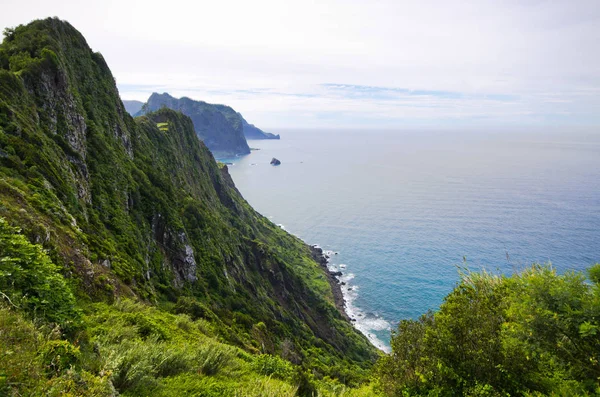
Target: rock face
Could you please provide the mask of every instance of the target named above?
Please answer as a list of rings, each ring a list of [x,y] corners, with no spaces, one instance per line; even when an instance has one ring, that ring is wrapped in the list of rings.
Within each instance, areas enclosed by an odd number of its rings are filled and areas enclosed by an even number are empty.
[[[129,114],[133,116],[134,115],[140,111],[144,103],[145,102],[134,100],[123,100],[123,106],[124,104],[126,110]]]
[[[260,129],[252,124],[249,124],[243,117],[240,113],[239,114],[242,120],[244,136],[248,139],[258,140],[263,139],[280,139],[279,134],[274,134],[265,132]]]
[[[280,165],[281,163],[281,161],[275,158],[272,158],[271,162],[270,163],[271,165],[276,166]]]
[[[350,319],[345,310],[345,302],[341,288],[345,283],[339,281],[339,277],[343,276],[342,272],[333,272],[329,270],[327,266],[329,262],[328,256],[324,254],[323,249],[315,245],[311,245],[310,248],[313,259],[322,267],[326,274],[327,278],[332,290],[336,307],[340,313],[345,319],[350,320]]]
[[[166,93],[160,94],[154,92],[136,115],[141,115],[159,110],[163,106],[180,112],[191,118],[197,135],[206,145],[216,158],[226,158],[250,153],[249,147],[244,136],[242,117],[229,106],[209,104],[202,101],[196,101],[186,97],[178,99]]]

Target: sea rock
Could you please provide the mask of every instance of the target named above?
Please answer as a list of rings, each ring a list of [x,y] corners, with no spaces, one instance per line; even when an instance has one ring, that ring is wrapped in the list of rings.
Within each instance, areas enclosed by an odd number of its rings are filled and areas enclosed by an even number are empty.
[[[280,165],[281,163],[281,161],[276,158],[272,158],[271,162],[270,163],[271,165],[276,166]]]

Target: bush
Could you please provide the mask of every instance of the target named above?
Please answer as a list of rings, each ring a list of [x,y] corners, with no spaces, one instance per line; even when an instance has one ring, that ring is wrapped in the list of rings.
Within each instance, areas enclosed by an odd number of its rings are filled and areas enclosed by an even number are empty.
[[[80,356],[80,352],[79,348],[64,340],[51,340],[46,343],[42,349],[41,353],[42,363],[48,375],[55,376],[77,364]]]
[[[464,273],[460,284],[446,297],[439,311],[418,321],[403,320],[392,335],[392,354],[384,357],[378,363],[375,373],[379,390],[389,395],[423,395],[455,393],[461,395],[487,396],[524,395],[585,395],[597,393],[600,388],[600,285],[587,283],[583,274],[574,272],[558,275],[550,265],[534,265],[521,273],[506,277],[493,276],[487,273]],[[596,265],[589,272],[593,281],[597,270]]]
[[[205,375],[215,375],[223,368],[233,363],[234,356],[231,351],[224,346],[212,345],[204,345],[199,348],[195,354],[194,360],[198,363],[200,372]]]
[[[291,380],[294,375],[294,367],[288,362],[276,356],[266,354],[262,354],[257,356],[252,364],[252,369],[260,374],[270,376],[285,380]]]
[[[42,341],[39,333],[32,323],[19,314],[0,305],[0,395],[13,395],[12,391],[20,386],[31,382],[36,383],[39,379],[44,377],[43,372],[40,367],[36,356],[36,352]],[[20,391],[28,389],[21,386]]]
[[[600,264],[595,264],[595,265],[591,267],[588,271],[589,276],[590,280],[596,284],[600,284]]]
[[[58,266],[53,263],[40,245],[32,244],[15,228],[10,226],[4,219],[0,217],[0,288],[1,296],[14,306],[26,311],[36,317],[41,317],[47,321],[60,324],[63,328],[69,330],[79,325],[80,314],[75,307],[75,299]]]

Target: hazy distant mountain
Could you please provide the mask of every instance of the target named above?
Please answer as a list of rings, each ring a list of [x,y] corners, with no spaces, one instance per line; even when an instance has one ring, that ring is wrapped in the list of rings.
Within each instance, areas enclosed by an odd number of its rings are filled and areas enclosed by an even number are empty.
[[[126,110],[129,114],[133,116],[134,115],[140,111],[144,103],[140,101],[134,100],[122,100]]]
[[[164,107],[179,111],[191,118],[198,136],[213,153],[214,157],[229,157],[251,152],[244,136],[242,117],[229,106],[211,104],[201,101],[196,101],[186,97],[178,99],[166,93],[160,94],[154,92],[136,115],[140,115],[157,110]]]
[[[240,113],[238,113],[242,120],[244,136],[248,139],[280,139],[279,134],[274,134],[265,132],[253,125],[248,123],[243,117]]]

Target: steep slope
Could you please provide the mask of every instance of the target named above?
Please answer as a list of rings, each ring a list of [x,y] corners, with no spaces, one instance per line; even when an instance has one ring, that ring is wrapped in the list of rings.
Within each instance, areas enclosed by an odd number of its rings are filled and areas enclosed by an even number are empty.
[[[109,312],[115,311],[110,304],[128,298],[158,306],[157,313],[178,312],[212,324],[217,339],[252,353],[268,353],[288,359],[320,378],[328,374],[350,384],[361,380],[377,355],[374,348],[344,318],[336,308],[329,279],[321,266],[316,263],[308,246],[255,212],[240,195],[224,167],[219,167],[208,148],[198,139],[191,119],[178,112],[164,108],[134,119],[126,113],[109,69],[101,55],[91,51],[83,37],[69,23],[48,18],[8,31],[0,49],[0,218],[19,228],[30,243],[43,246],[52,262],[58,265],[59,273],[48,267],[51,277],[63,277],[78,299],[74,308],[67,298],[59,305],[48,304],[47,298],[35,298],[44,284],[25,281],[23,287],[1,283],[5,268],[0,268],[0,285],[7,286],[1,292],[27,316],[43,313],[47,322],[60,324],[67,337],[84,340],[95,333],[86,327],[100,327],[93,302],[107,302]],[[144,320],[135,327],[141,338],[161,337],[154,320]],[[66,313],[84,312],[84,323],[67,319]],[[32,309],[25,310],[23,288],[27,288]],[[2,265],[15,262],[10,257],[3,257]],[[9,240],[17,232],[8,230]],[[25,279],[29,271],[21,266]]]
[[[144,102],[139,101],[135,100],[123,100],[123,106],[124,104],[126,110],[130,115],[134,115],[140,111],[144,103]]]
[[[160,94],[154,92],[137,115],[141,115],[158,110],[163,107],[179,111],[191,118],[197,135],[217,158],[231,157],[251,153],[243,133],[243,127],[241,119],[234,110],[227,106],[209,104],[205,102],[193,100],[185,97],[178,99],[173,97],[166,93]]]
[[[247,139],[280,139],[279,134],[275,135],[275,134],[265,132],[253,125],[248,123],[239,112],[238,114],[242,120],[243,130],[244,134]]]

